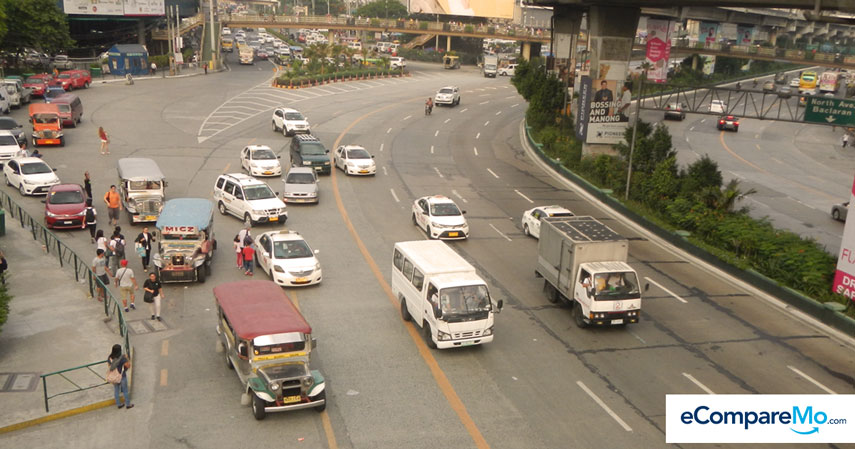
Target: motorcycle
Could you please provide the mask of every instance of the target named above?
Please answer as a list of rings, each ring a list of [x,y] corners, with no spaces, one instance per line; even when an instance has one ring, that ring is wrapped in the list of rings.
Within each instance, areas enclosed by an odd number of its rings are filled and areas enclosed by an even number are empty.
[[[431,115],[432,109],[432,104],[426,104],[425,107],[425,115],[427,116]]]

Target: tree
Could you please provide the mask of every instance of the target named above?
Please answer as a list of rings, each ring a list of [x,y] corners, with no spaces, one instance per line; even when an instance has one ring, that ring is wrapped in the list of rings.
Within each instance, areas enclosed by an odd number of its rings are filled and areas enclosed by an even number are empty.
[[[698,193],[707,189],[718,191],[721,189],[723,178],[716,162],[712,160],[706,153],[702,158],[690,164],[682,175],[683,181],[682,192],[682,196],[689,198]]]
[[[0,42],[3,42],[5,36],[8,30],[7,24],[7,20],[6,7],[5,2],[0,2]]]
[[[6,16],[5,24],[9,28],[0,46],[4,50],[17,55],[23,52],[25,48],[34,48],[53,53],[73,47],[74,42],[70,35],[66,16],[54,0],[2,0]]]
[[[402,18],[407,16],[408,14],[406,6],[398,0],[377,0],[359,7],[356,11],[356,15],[364,17],[387,18]]]

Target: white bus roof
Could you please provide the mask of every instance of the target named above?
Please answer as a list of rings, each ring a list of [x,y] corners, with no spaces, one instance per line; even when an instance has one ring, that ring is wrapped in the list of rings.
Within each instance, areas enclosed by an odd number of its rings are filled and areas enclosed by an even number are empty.
[[[456,273],[470,271],[475,273],[475,268],[452,249],[444,241],[434,240],[418,240],[420,241],[398,242],[394,246],[398,249],[420,269],[427,275],[433,275],[443,273]]]

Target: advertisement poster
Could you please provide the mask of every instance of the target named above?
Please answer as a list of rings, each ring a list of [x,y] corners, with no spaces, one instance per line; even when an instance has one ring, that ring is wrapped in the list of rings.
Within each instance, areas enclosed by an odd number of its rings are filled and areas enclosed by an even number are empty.
[[[712,22],[701,22],[700,24],[698,42],[708,46],[716,43],[717,39],[718,29],[718,23]]]
[[[704,55],[700,57],[702,57],[703,61],[703,74],[708,76],[713,74],[715,69],[715,56]]]
[[[63,5],[63,10],[66,14],[73,15],[124,15],[123,0],[64,0]]]
[[[588,120],[590,112],[591,100],[592,82],[591,77],[582,75],[579,84],[578,109],[577,114],[576,137],[583,141],[586,141],[588,126]]]
[[[620,142],[624,139],[624,135],[629,119],[629,109],[631,101],[631,92],[625,88],[623,83],[615,80],[599,79],[592,82],[592,89],[593,94],[589,109],[586,142],[590,144],[615,144]]]
[[[165,14],[164,0],[124,0],[124,14],[130,16],[135,16],[154,15],[156,16]]]
[[[751,44],[753,40],[754,30],[754,26],[749,26],[737,25],[737,44],[744,45]]]
[[[833,284],[833,292],[844,295],[852,301],[855,301],[855,220],[846,220]],[[853,181],[847,213],[855,206],[855,181]]]
[[[514,0],[409,0],[410,13],[437,14],[448,15],[513,19]]]
[[[663,83],[667,80],[668,66],[670,55],[671,42],[670,35],[671,22],[667,20],[651,19],[647,19],[647,33],[646,60],[652,67],[647,74],[647,79],[652,82]]]

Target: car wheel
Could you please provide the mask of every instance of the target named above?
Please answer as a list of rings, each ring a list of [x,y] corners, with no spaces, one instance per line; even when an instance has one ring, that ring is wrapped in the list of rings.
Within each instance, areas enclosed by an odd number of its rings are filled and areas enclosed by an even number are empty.
[[[227,213],[224,203],[221,200],[218,204],[218,208],[219,212],[223,215],[226,215]]]
[[[4,175],[5,182],[7,186],[12,186],[11,182],[9,181],[8,176]]]
[[[250,213],[245,213],[244,217],[244,221],[245,225],[250,226],[252,225],[252,220],[250,215],[248,214]]]
[[[584,328],[588,326],[588,325],[584,320],[581,303],[575,302],[573,305],[573,315],[575,323],[579,328]]]
[[[262,420],[265,418],[266,414],[265,408],[266,402],[257,395],[258,394],[253,393],[252,407],[252,411],[254,416],[256,420]]]
[[[738,132],[738,127],[735,127],[734,130],[734,132]]]
[[[272,121],[273,129],[274,132],[278,132],[280,131],[275,122],[276,121]]]
[[[437,347],[436,343],[432,340],[432,333],[430,324],[424,321],[423,327],[424,331],[424,335],[425,341],[427,346],[432,349],[436,349]]]
[[[83,87],[85,88],[83,89],[88,89],[90,85],[89,81],[85,82]]]
[[[525,224],[524,227],[524,234],[527,236],[531,236],[528,224]]]
[[[24,186],[22,180],[19,185],[19,191],[22,196],[25,196],[26,194]]]
[[[409,321],[413,320],[411,315],[408,311],[406,304],[406,300],[403,298],[401,298],[401,314],[403,321]]]
[[[65,146],[65,142],[64,137],[60,137],[60,141],[59,145],[60,147],[64,147]]]
[[[226,348],[225,352],[224,350],[226,366],[230,369],[234,369],[234,366],[229,356],[228,348]]]
[[[206,279],[206,271],[204,266],[205,265],[201,266],[196,269],[197,281],[200,283],[204,283]]]
[[[839,210],[835,209],[832,212],[832,218],[839,221],[840,219],[840,214]],[[7,183],[8,185],[8,181],[7,179]]]
[[[428,239],[433,239],[431,232],[431,229],[429,225],[427,226],[426,227],[426,232]]]
[[[325,396],[326,391],[322,391],[316,398],[315,400],[323,400],[325,401],[326,396],[326,394]],[[315,408],[315,410],[319,413],[323,412],[326,408],[326,401],[324,404]]]

